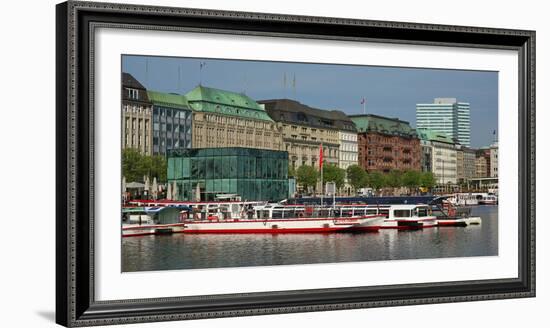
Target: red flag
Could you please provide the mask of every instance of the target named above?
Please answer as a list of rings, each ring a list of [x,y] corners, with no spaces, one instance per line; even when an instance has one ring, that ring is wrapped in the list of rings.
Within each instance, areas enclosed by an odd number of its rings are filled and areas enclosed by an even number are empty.
[[[321,143],[319,151],[319,170],[321,170],[323,166],[323,146]]]

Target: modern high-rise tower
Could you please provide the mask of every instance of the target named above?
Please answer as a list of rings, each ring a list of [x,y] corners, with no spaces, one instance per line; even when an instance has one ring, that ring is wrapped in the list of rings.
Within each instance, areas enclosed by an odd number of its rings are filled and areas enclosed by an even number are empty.
[[[433,103],[416,105],[416,127],[428,129],[439,133],[443,133],[456,140],[462,145],[466,147],[470,147],[470,104],[465,102],[458,102],[456,98],[435,98]]]

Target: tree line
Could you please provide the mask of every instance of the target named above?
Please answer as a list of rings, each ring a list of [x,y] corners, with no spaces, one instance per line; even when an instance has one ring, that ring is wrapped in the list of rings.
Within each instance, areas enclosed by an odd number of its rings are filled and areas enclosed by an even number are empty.
[[[158,182],[165,182],[167,179],[167,163],[165,157],[156,155],[156,156],[143,155],[135,149],[130,148],[122,149],[122,174],[128,182],[138,182],[143,180],[144,176],[148,176],[151,182],[156,177]]]
[[[409,170],[405,171],[393,170],[388,173],[374,172],[368,172],[358,165],[351,165],[345,170],[334,165],[325,165],[323,168],[323,182],[334,182],[339,189],[344,186],[347,177],[349,185],[357,191],[362,188],[371,188],[375,190],[379,190],[383,188],[396,188],[405,187],[415,189],[420,187],[429,189],[436,185],[436,180],[432,172],[422,172]],[[320,173],[314,166],[302,165],[297,169],[289,168],[289,176],[294,176],[298,184],[302,185],[306,190],[310,187],[315,187],[320,179]]]

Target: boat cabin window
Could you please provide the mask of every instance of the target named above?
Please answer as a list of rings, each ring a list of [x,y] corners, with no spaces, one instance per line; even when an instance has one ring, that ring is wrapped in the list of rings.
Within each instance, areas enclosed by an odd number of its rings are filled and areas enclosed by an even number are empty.
[[[411,217],[411,210],[394,210],[394,217]]]
[[[288,213],[284,213],[284,208],[275,208],[273,209],[272,218],[283,218],[283,217],[288,215]]]
[[[416,209],[416,210],[418,217],[424,217],[428,216],[428,208],[426,207],[420,207]]]

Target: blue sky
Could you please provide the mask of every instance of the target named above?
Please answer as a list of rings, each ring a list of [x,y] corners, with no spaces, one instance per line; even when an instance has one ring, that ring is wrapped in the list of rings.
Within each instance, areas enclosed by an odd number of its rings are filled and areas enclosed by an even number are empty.
[[[122,58],[122,70],[131,74],[148,89],[158,91],[180,93],[185,94],[200,83],[205,86],[237,92],[243,92],[255,100],[279,98],[292,98],[310,106],[325,109],[339,109],[348,114],[359,114],[363,112],[362,98],[366,98],[366,112],[391,117],[396,117],[409,122],[415,127],[415,104],[420,103],[431,103],[436,97],[451,97],[463,102],[469,102],[471,107],[471,135],[472,147],[482,147],[492,143],[494,130],[498,131],[498,72],[483,71],[449,70],[414,68],[400,68],[369,66],[322,64],[209,59],[140,56],[126,56]],[[201,71],[199,63],[205,63]]]

